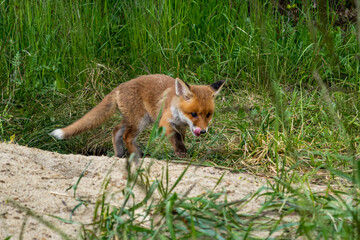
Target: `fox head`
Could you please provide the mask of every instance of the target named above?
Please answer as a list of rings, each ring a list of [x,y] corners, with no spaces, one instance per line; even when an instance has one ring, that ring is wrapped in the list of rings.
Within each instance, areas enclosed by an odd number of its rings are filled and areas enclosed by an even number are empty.
[[[183,122],[187,123],[193,135],[197,137],[207,132],[209,123],[213,116],[215,106],[214,101],[215,96],[219,93],[225,81],[219,81],[214,83],[210,85],[194,85],[190,86],[181,80],[177,78],[175,81],[175,92],[178,98],[178,105],[176,114],[179,119]]]

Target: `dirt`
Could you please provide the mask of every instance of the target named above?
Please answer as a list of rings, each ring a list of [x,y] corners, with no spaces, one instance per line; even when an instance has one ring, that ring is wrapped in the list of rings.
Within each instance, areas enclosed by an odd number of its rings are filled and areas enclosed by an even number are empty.
[[[85,199],[93,203],[102,195],[104,180],[107,176],[111,178],[107,191],[111,193],[111,204],[119,206],[124,199],[121,190],[125,188],[127,179],[126,160],[113,157],[106,157],[74,155],[65,155],[17,145],[0,143],[0,239],[10,236],[14,239],[18,239],[22,233],[24,239],[61,239],[58,233],[50,229],[32,217],[27,217],[24,211],[13,205],[13,201],[35,212],[64,232],[74,238],[80,238],[79,224],[68,224],[51,216],[55,216],[65,219],[69,219],[72,211],[79,202],[73,197],[74,189],[67,190],[77,183],[82,172],[86,169],[85,174],[81,179],[76,192],[77,198]],[[253,194],[262,186],[266,186],[266,179],[245,173],[236,173],[211,167],[203,167],[191,166],[175,190],[180,195],[191,189],[189,196],[195,196],[203,194],[214,187],[224,173],[224,178],[214,191],[221,191],[226,190],[228,195],[228,201],[239,200],[249,194]],[[160,179],[166,166],[166,161],[145,159],[144,167],[149,170],[148,176],[151,180]],[[91,223],[94,212],[94,203],[86,206],[82,205],[73,213],[72,220],[76,222]],[[168,166],[170,179],[169,184],[172,185],[187,166],[186,164],[177,164],[169,162]],[[265,199],[255,197],[247,206],[245,211],[255,213]],[[141,187],[135,187],[134,192],[138,200],[145,194]]]

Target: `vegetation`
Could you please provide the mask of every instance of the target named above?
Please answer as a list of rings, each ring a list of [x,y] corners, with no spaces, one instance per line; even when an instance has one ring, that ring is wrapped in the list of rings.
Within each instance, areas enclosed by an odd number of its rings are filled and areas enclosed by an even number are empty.
[[[211,236],[219,238],[251,237],[251,232],[265,226],[271,232],[282,231],[283,237],[355,239],[360,231],[359,201],[360,165],[359,159],[360,125],[359,111],[360,107],[359,31],[355,23],[345,17],[344,8],[356,15],[355,6],[345,1],[289,1],[285,4],[279,4],[275,1],[170,1],[100,1],[94,0],[72,1],[0,1],[0,80],[1,97],[0,120],[0,141],[14,140],[20,144],[63,153],[100,154],[112,155],[111,130],[119,120],[119,115],[101,128],[67,141],[56,141],[48,135],[53,129],[67,125],[82,116],[120,83],[142,74],[161,73],[180,78],[192,84],[208,84],[221,79],[227,79],[226,87],[217,101],[217,111],[209,134],[198,140],[188,135],[189,158],[198,163],[229,168],[235,171],[246,171],[274,177],[276,181],[266,193],[268,200],[256,216],[247,218],[236,214],[243,206],[214,202],[219,196],[215,194],[204,197],[182,199],[174,193],[165,194],[156,208],[167,219],[161,228],[145,227],[134,222],[135,207],[117,209],[101,208],[107,216],[98,221],[101,235],[85,233],[94,238],[109,238],[117,234],[124,237],[139,232],[136,237],[153,238],[193,238]],[[149,148],[154,157],[161,159],[173,158],[168,142],[157,139]],[[329,183],[326,193],[317,193],[293,184],[314,182]],[[298,214],[300,220],[285,224],[281,220],[292,212]],[[204,231],[204,218],[209,227],[219,226],[219,232]],[[331,186],[338,184],[350,186],[350,191],[344,192]],[[150,130],[139,139],[143,146],[147,145]],[[277,213],[276,221],[268,219],[267,212]],[[153,183],[148,189],[159,189],[159,183]],[[126,214],[130,217],[125,221],[121,214]],[[160,142],[161,151],[155,151]]]

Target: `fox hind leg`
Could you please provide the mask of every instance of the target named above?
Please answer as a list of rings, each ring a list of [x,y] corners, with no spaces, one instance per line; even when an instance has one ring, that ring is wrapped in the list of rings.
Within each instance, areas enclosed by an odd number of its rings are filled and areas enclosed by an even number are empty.
[[[124,157],[125,155],[124,141],[127,148],[130,153],[135,153],[140,157],[142,156],[142,152],[136,144],[136,138],[138,134],[138,133],[137,129],[134,129],[134,127],[126,125],[125,123],[121,123],[114,128],[113,133],[113,145],[115,153],[115,156],[120,157]]]
[[[127,125],[124,131],[123,136],[123,140],[130,154],[131,153],[135,153],[136,155],[135,157],[137,158],[142,157],[143,154],[139,148],[136,144],[136,138],[139,133],[139,129],[136,127],[129,125]]]
[[[115,153],[115,156],[119,157],[123,157],[125,154],[123,139],[123,137],[126,127],[126,125],[124,121],[121,122],[121,123],[114,128],[113,133],[112,142],[113,140],[113,145]]]
[[[124,142],[127,149],[130,154],[135,153],[136,160],[144,155],[143,154],[139,147],[136,144],[136,139],[139,134],[153,121],[148,114],[145,114],[139,121],[135,121],[128,118],[124,118],[122,122],[113,130],[113,144],[116,157],[123,157],[125,152],[124,147]]]

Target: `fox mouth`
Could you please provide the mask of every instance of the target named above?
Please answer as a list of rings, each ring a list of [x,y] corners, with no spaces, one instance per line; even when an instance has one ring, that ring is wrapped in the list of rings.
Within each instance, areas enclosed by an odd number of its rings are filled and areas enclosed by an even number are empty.
[[[201,134],[201,129],[198,127],[193,130],[193,134],[197,137],[199,137]]]

